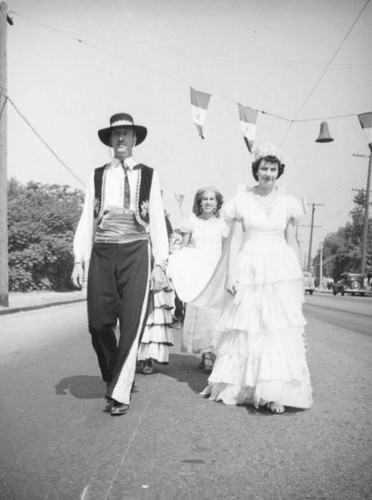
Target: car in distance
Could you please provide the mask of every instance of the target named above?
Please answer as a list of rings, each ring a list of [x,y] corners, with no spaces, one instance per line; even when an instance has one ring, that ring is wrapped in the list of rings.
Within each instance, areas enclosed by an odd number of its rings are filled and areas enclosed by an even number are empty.
[[[366,289],[364,285],[364,278],[365,278],[363,274],[353,273],[343,273],[340,280],[333,284],[333,294],[336,295],[339,293],[343,296],[345,293],[349,293],[353,296],[358,295],[364,296],[366,292]]]
[[[304,287],[305,293],[307,292],[311,295],[312,295],[315,289],[315,279],[312,273],[308,271],[304,271],[303,273]]]

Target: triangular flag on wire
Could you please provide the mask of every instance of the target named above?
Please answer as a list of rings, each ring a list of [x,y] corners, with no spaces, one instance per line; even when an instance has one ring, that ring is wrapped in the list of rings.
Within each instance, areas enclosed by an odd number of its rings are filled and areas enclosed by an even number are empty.
[[[182,206],[184,199],[184,194],[176,193],[175,192],[175,197],[178,203],[181,210],[182,210]]]
[[[368,113],[359,114],[358,117],[361,125],[367,137],[369,147],[371,152],[372,152],[372,112],[366,112]]]
[[[240,123],[241,128],[244,138],[246,144],[250,153],[252,153],[252,149],[254,142],[256,131],[256,127],[257,117],[258,111],[253,109],[249,107],[238,104]]]
[[[207,110],[211,94],[205,93],[207,92],[198,91],[190,87],[191,93],[191,104],[192,116],[195,124],[197,128],[199,134],[202,139],[204,139],[203,130],[204,123],[206,118]]]

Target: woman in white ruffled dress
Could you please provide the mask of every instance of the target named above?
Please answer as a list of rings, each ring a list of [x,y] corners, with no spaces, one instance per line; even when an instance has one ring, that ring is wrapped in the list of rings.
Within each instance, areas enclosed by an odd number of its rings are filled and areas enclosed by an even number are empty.
[[[224,220],[219,214],[223,201],[221,193],[212,187],[198,189],[194,200],[193,213],[184,222],[180,229],[183,234],[182,249],[169,257],[168,271],[178,296],[186,305],[186,311],[182,335],[182,352],[203,354],[200,368],[211,370],[213,365],[211,354],[215,349],[216,341],[216,333],[215,328],[219,315],[219,311],[211,308],[199,308],[190,303],[204,288],[212,275],[221,255],[223,243],[228,235],[229,229]]]
[[[298,245],[295,234],[295,227],[303,212],[302,206],[295,198],[286,195],[275,188],[275,180],[285,171],[280,152],[270,143],[254,149],[255,160],[252,166],[253,174],[259,185],[230,201],[225,208],[226,215],[233,220],[231,239],[227,259],[226,289],[230,298],[223,308],[217,328],[220,333],[215,363],[206,388],[201,394],[213,400],[232,405],[252,403],[257,407],[265,404],[274,413],[283,413],[286,406],[306,409],[312,405],[312,392],[309,372],[306,359],[304,335],[305,320],[302,313],[303,293],[302,269]]]

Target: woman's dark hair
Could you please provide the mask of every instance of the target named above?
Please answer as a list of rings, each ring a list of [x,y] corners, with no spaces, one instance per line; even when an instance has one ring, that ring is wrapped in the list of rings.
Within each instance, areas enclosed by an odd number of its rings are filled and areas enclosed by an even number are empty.
[[[279,159],[274,156],[267,156],[259,158],[254,162],[252,164],[252,173],[255,180],[258,181],[258,171],[261,161],[265,160],[271,163],[277,163],[278,165],[278,174],[277,178],[278,178],[283,174],[285,167],[285,165],[278,160]]]
[[[201,188],[196,192],[194,199],[193,207],[192,212],[197,216],[201,215],[202,211],[201,206],[201,202],[204,195],[208,192],[212,192],[215,194],[217,205],[215,213],[215,217],[219,217],[221,208],[223,204],[223,197],[221,193],[214,187],[207,187]]]

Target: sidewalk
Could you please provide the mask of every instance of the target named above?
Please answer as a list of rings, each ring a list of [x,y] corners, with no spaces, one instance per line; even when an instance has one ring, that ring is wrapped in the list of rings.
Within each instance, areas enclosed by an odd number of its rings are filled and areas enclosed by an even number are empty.
[[[48,307],[70,303],[78,302],[86,300],[86,296],[85,291],[78,290],[74,291],[63,292],[45,291],[37,291],[21,293],[22,292],[9,292],[9,307],[0,306],[0,315],[9,314],[24,311]]]

